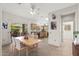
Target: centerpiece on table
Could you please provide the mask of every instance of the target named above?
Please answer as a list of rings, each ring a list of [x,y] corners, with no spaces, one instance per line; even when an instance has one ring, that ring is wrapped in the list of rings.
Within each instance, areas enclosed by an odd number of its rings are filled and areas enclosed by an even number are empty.
[[[28,41],[29,34],[28,33],[24,33],[24,39],[27,39]]]

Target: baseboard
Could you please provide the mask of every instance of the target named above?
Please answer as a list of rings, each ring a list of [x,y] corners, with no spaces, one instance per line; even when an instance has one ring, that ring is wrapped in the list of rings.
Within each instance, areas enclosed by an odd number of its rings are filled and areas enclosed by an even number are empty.
[[[60,47],[62,45],[60,43],[56,42],[51,42],[53,43],[48,43],[48,45],[55,46],[56,47]]]

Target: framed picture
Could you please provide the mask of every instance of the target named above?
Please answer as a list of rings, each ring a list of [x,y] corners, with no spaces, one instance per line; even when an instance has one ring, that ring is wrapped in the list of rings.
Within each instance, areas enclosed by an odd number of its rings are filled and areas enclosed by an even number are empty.
[[[55,21],[52,21],[51,24],[51,28],[52,30],[56,30],[57,29],[57,25]]]
[[[3,22],[2,25],[4,29],[7,29],[8,27],[8,23]]]
[[[55,20],[56,19],[56,15],[54,14],[52,14],[52,19]]]
[[[71,25],[65,25],[64,30],[66,31],[70,31],[71,29]]]

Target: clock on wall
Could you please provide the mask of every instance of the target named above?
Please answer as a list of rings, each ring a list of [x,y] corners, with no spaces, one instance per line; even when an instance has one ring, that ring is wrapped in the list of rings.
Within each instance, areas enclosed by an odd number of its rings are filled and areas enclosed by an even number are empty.
[[[52,18],[53,20],[56,19],[56,15],[54,14],[52,14]]]

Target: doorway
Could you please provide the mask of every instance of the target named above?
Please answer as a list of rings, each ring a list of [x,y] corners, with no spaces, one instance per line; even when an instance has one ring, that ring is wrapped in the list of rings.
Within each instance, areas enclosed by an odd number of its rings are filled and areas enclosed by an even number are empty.
[[[65,55],[67,52],[67,54],[72,55],[72,44],[74,36],[73,37],[74,27],[74,23],[75,17],[75,13],[71,13],[71,14],[64,15],[61,17],[62,21],[62,44],[64,51]]]
[[[63,22],[63,41],[69,39],[67,40],[72,40],[73,38],[73,21],[68,21],[70,22]]]

